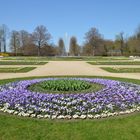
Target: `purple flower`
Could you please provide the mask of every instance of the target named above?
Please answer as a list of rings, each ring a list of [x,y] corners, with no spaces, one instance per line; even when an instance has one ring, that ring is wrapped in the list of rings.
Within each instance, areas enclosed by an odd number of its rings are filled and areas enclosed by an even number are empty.
[[[87,81],[89,82],[101,84],[105,86],[105,88],[99,91],[95,92],[86,93],[72,94],[53,94],[47,93],[47,94],[36,92],[38,93],[34,92],[28,90],[28,86],[29,86],[35,83],[41,82],[47,80],[55,80],[59,78],[45,78],[43,79],[25,80],[17,82],[15,82],[0,86],[0,109],[3,110],[3,108],[20,112],[28,113],[29,112],[36,115],[40,114],[41,115],[76,115],[74,114],[79,115],[85,114],[83,115],[94,114],[92,115],[104,113],[102,112],[106,111],[111,112],[118,112],[130,109],[132,109],[137,106],[140,106],[140,86],[135,84],[110,80],[95,78],[66,78],[69,79],[74,79]],[[4,107],[7,102],[9,106]]]

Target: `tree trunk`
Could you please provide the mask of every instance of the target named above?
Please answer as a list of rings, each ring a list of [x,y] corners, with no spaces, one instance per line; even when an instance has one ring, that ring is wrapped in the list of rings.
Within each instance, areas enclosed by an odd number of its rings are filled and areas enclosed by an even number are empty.
[[[124,44],[122,40],[121,42],[121,55],[123,55],[123,48]]]
[[[4,53],[6,53],[6,41],[4,39]]]
[[[40,56],[40,47],[38,47],[38,56]]]
[[[0,42],[0,54],[1,52],[1,40]]]

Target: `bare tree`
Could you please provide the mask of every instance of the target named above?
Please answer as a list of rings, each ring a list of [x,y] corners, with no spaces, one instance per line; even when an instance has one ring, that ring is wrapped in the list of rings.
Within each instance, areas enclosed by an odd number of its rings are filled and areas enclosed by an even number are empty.
[[[1,40],[0,42],[0,54],[1,52]]]
[[[2,50],[2,42],[3,38],[2,35],[2,31],[0,29],[0,54]]]
[[[20,44],[21,51],[24,55],[25,49],[25,47],[33,43],[31,37],[31,36],[27,31],[23,30],[22,30],[19,32]]]
[[[123,55],[124,46],[125,46],[124,36],[124,32],[120,32],[116,37],[116,41],[118,41],[120,45],[121,56],[122,55]]]
[[[6,45],[8,33],[9,32],[8,28],[4,23],[0,28],[0,40],[1,44],[0,42],[1,48],[2,51],[2,44],[3,46],[3,50],[6,54]]]
[[[71,56],[78,56],[79,54],[79,45],[78,47],[76,36],[75,38],[74,36],[70,38],[70,43],[69,52]]]
[[[11,34],[10,45],[10,49],[13,51],[11,52],[15,52],[13,53],[17,56],[20,46],[19,32],[17,31],[12,31]]]
[[[126,48],[125,46],[126,49],[125,50],[127,53],[127,55],[133,55],[140,56],[140,24],[136,29],[135,33],[126,40],[125,42],[126,46],[125,44]]]
[[[102,36],[99,32],[98,29],[94,28],[91,28],[85,35],[86,44],[90,44],[88,45],[93,47],[93,55],[95,55],[99,53],[99,51],[101,51],[100,47],[103,46],[103,40]],[[91,49],[90,46],[89,48]]]
[[[47,44],[51,37],[50,33],[48,31],[45,26],[41,25],[39,26],[37,26],[34,31],[32,35],[34,41],[38,48],[38,56],[40,56],[41,52],[41,47],[43,47],[43,45]]]
[[[82,54],[85,56],[92,56],[93,54],[93,47],[88,43],[86,45],[85,43],[83,47]]]
[[[134,37],[135,35],[135,37],[140,39],[140,25],[139,25],[136,30]]]
[[[64,42],[62,38],[60,38],[58,42],[58,53],[60,56],[64,56],[65,54],[65,47]]]

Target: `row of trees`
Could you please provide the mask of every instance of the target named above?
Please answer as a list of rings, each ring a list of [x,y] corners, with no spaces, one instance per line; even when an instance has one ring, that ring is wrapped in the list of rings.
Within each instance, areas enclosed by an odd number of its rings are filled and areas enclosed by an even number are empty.
[[[128,37],[123,33],[125,32],[119,32],[121,33],[117,34],[114,41],[112,40],[108,40],[103,38],[103,35],[99,33],[98,29],[94,28],[91,28],[85,35],[85,41],[86,39],[84,46],[83,44],[83,48],[82,55],[90,55],[88,56],[97,55],[105,55],[105,56],[109,55],[113,56],[114,55],[123,55],[127,56],[131,55],[140,56],[140,27],[139,25],[136,31],[132,36]]]
[[[51,35],[48,31],[46,27],[42,25],[36,27],[32,33],[30,33],[24,30],[18,31],[13,30],[9,33],[8,27],[5,25],[1,25],[0,28],[0,52],[5,52],[6,54],[7,43],[9,39],[9,43],[10,42],[8,46],[9,46],[11,51],[12,51],[13,55],[26,55],[37,56],[35,55],[42,56],[56,56],[54,55],[60,56],[64,56],[68,55],[73,56],[78,56],[82,55],[84,56],[88,56],[105,55],[103,56],[112,55],[140,55],[140,28],[139,26],[133,36],[127,37],[125,37],[125,33],[121,32],[117,35],[116,36],[115,40],[110,40],[104,39],[102,34],[99,32],[97,28],[92,28],[86,33],[85,34],[85,41],[83,45],[82,46],[78,45],[76,37],[72,36],[70,39],[69,52],[66,52],[65,44],[62,38],[60,38],[57,45],[50,43]]]

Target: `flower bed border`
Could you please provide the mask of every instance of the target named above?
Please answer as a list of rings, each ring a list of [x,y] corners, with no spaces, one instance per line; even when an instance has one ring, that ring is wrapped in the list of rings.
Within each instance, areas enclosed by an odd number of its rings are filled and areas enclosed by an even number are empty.
[[[92,118],[96,119],[101,118],[105,118],[107,117],[119,115],[132,113],[136,111],[140,111],[140,107],[138,106],[134,106],[133,108],[118,112],[118,111],[112,113],[110,112],[104,112],[99,114],[93,115],[89,114],[85,115],[79,115],[75,114],[71,116],[69,115],[57,115],[59,116],[55,115],[44,115],[44,116],[39,114],[37,115],[31,115],[28,113],[22,112],[22,111],[19,113],[13,110],[9,110],[8,107],[9,109],[9,105],[10,104],[6,103],[3,108],[0,108],[1,111],[6,112],[8,113],[17,115],[18,114],[19,116],[32,117],[43,118],[58,119],[85,119],[87,118],[92,119]],[[133,85],[135,85],[134,83]],[[21,83],[22,85],[22,82]]]

